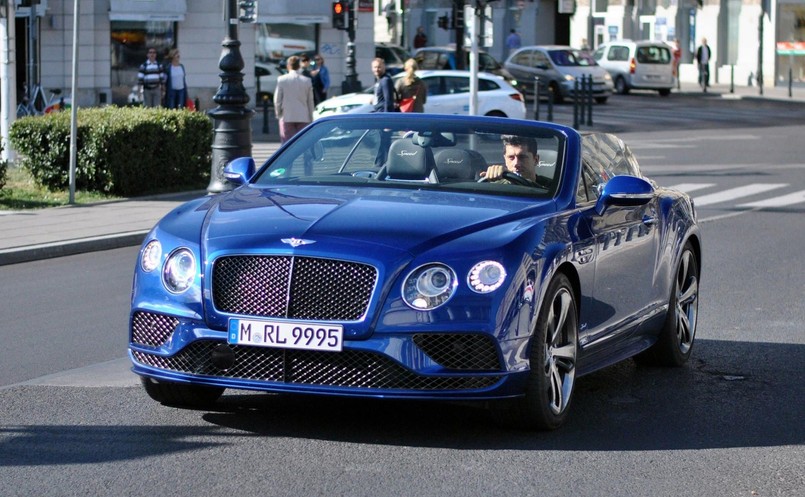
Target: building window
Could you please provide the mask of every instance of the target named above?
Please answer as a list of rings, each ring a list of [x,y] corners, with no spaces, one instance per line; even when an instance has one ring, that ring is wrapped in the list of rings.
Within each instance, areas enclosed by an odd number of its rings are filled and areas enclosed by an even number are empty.
[[[123,105],[129,102],[129,97],[137,83],[137,74],[139,66],[146,60],[148,47],[154,47],[157,51],[157,60],[163,62],[169,50],[176,46],[176,35],[177,23],[172,21],[111,21],[111,72],[112,104]]]

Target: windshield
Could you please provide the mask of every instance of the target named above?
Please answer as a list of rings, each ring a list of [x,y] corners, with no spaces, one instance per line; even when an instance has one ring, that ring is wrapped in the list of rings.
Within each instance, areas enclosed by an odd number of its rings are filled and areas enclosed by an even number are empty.
[[[286,149],[272,157],[267,165],[252,181],[259,185],[308,184],[333,184],[360,187],[422,188],[472,192],[482,194],[550,197],[557,191],[565,144],[565,135],[552,128],[532,126],[518,127],[514,136],[511,125],[506,125],[504,120],[473,121],[449,118],[424,119],[397,114],[386,116],[370,115],[357,119],[353,115],[319,120],[309,127]],[[522,145],[519,154],[527,153],[532,148],[537,148],[536,154],[528,154],[529,171],[504,177],[494,181],[481,180],[490,165],[506,165],[504,150],[513,141]],[[519,166],[508,169],[520,171]]]
[[[570,50],[564,49],[562,50],[553,50],[549,51],[550,58],[557,66],[593,66],[597,65],[594,59],[586,53],[579,50]]]

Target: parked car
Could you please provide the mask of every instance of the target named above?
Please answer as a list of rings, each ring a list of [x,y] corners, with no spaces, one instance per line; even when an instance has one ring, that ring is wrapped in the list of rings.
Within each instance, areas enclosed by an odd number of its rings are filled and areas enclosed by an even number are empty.
[[[579,50],[566,46],[551,45],[553,46],[529,46],[519,49],[510,55],[504,64],[505,68],[518,80],[521,91],[533,95],[535,78],[539,77],[539,94],[546,96],[551,92],[555,101],[561,103],[564,99],[574,97],[576,82],[583,76],[592,76],[593,80],[592,92],[596,103],[605,104],[613,91],[612,78],[606,70],[596,64],[594,60]]]
[[[277,64],[264,63],[260,62],[255,62],[255,76],[257,88],[257,104],[261,103],[264,96],[272,101],[274,92],[276,88],[278,77],[287,72],[286,68]]]
[[[602,134],[581,135],[570,127],[542,122],[484,117],[390,113],[334,116],[314,121],[259,167],[247,156],[225,165],[223,176],[235,185],[234,190],[193,200],[167,214],[146,236],[136,261],[129,320],[128,349],[133,368],[151,399],[170,405],[210,408],[228,388],[281,393],[440,401],[472,401],[491,408],[496,421],[521,428],[555,429],[566,421],[578,378],[632,356],[649,365],[680,366],[690,358],[696,333],[702,241],[692,201],[685,193],[663,188],[643,176],[629,148],[617,136]],[[483,175],[489,165],[502,164],[505,150],[519,158],[523,176],[508,172],[493,181]]]
[[[424,107],[426,113],[450,114],[469,114],[470,73],[466,71],[438,70],[436,71],[417,71],[417,75],[424,81],[428,89],[427,100]],[[526,108],[521,94],[501,77],[492,74],[478,73],[478,114],[504,117],[525,118]],[[349,112],[356,113],[372,112],[372,104],[374,97],[372,86],[361,92],[343,95],[331,98],[317,105],[314,111],[314,119],[329,115]],[[405,76],[399,73],[395,78]]]
[[[426,70],[451,69],[457,69],[455,53],[455,46],[448,46],[444,47],[423,47],[416,50],[413,55],[414,58],[417,62],[419,69]],[[517,83],[515,79],[503,66],[503,65],[492,56],[483,50],[479,50],[478,57],[478,61],[479,71],[495,74],[502,77],[517,88]],[[470,69],[469,51],[465,46],[465,71]]]
[[[375,57],[378,57],[384,60],[387,72],[391,75],[394,75],[403,71],[405,62],[410,56],[409,52],[405,49],[399,46],[382,42],[375,44]]]
[[[592,55],[599,65],[607,70],[613,78],[615,91],[621,94],[626,94],[632,89],[638,89],[657,90],[662,97],[669,95],[674,85],[673,48],[662,42],[644,40],[644,41],[619,40],[606,43],[599,46]]]

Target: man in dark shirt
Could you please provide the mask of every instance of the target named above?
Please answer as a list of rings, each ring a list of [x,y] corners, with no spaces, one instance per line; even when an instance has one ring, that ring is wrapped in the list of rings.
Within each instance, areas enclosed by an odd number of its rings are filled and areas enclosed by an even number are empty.
[[[372,71],[376,79],[374,90],[375,99],[373,112],[395,112],[395,99],[394,86],[390,77],[386,72],[385,61],[381,58],[375,58],[372,62]]]
[[[390,77],[386,72],[385,61],[381,58],[375,58],[372,62],[372,71],[375,76],[376,80],[374,88],[374,94],[375,98],[373,112],[395,112],[395,92],[394,85]],[[390,133],[381,131],[378,151],[375,162],[376,167],[382,166],[386,161],[387,154],[390,146]]]

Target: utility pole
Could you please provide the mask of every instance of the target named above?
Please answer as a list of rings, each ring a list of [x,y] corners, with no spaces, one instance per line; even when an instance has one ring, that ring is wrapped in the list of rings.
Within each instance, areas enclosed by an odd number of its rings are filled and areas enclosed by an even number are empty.
[[[17,98],[16,77],[16,41],[15,28],[16,6],[14,1],[5,1],[0,8],[0,140],[2,140],[2,156],[0,160],[14,161],[16,157],[8,138],[10,129],[16,117]]]

